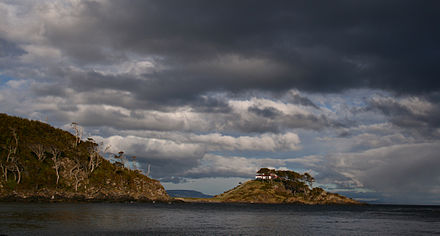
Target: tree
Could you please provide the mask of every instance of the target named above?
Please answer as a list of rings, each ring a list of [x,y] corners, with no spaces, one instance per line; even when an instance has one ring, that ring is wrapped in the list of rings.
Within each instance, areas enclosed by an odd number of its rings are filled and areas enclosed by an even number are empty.
[[[125,165],[126,159],[124,155],[124,153],[125,152],[122,151],[118,152],[118,154],[114,154],[114,158],[118,160],[121,160],[116,162],[122,163],[121,164],[121,165],[124,169]]]
[[[78,187],[80,182],[82,181],[87,177],[85,172],[80,168],[77,168],[72,171],[74,172],[72,172],[75,179],[75,191],[78,191]]]
[[[74,122],[73,123],[72,121],[71,126],[74,131],[75,141],[73,144],[73,147],[76,148],[77,146],[81,141],[83,133],[83,129],[78,123]]]
[[[46,149],[44,145],[40,144],[33,144],[29,146],[29,147],[34,154],[36,155],[37,159],[41,162],[43,162],[46,157],[45,152],[46,154]]]
[[[311,188],[313,189],[313,182],[315,182],[314,176],[313,178],[309,173],[305,172],[303,176],[304,176],[304,180],[308,183]]]
[[[272,171],[268,168],[262,168],[256,173],[263,174],[268,174]]]
[[[17,134],[15,129],[11,128],[12,139],[4,146],[3,146],[7,151],[6,157],[1,160],[0,166],[1,170],[2,170],[5,181],[8,181],[8,174],[9,170],[10,172],[14,173],[14,178],[18,185],[19,184],[21,180],[21,166],[19,162],[19,156],[17,155],[18,147],[19,143]]]
[[[99,154],[99,146],[97,143],[96,144],[92,138],[88,138],[88,149],[87,147],[89,161],[88,166],[88,168],[89,174],[93,173],[93,172],[102,162],[102,160]]]
[[[61,165],[61,151],[56,147],[51,145],[50,152],[52,155],[51,159],[53,162],[53,167],[55,170],[57,178],[56,181],[56,185],[58,185],[60,176],[59,174],[59,170]]]
[[[279,171],[275,171],[275,172],[277,175],[278,176],[282,179],[288,179],[288,177],[287,172],[289,171],[281,170],[277,170]]]
[[[151,166],[152,165],[148,164],[146,176],[150,177],[150,174]]]
[[[72,168],[70,170],[70,177],[73,177],[75,180],[75,191],[77,191],[80,182],[87,178],[87,164],[84,164],[81,160],[79,155],[74,155],[73,158],[74,164]]]

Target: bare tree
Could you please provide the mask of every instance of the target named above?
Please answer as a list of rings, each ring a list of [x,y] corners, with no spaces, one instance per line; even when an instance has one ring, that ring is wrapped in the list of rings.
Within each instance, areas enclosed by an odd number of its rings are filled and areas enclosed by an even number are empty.
[[[81,168],[81,164],[79,158],[76,156],[73,157],[74,164],[72,168],[70,169],[69,174],[70,172],[70,177],[74,176],[73,175],[73,173],[76,169],[80,169]]]
[[[92,138],[88,138],[89,143],[88,150],[89,161],[88,168],[89,174],[93,173],[94,170],[102,163],[102,159],[99,154],[99,145],[95,143],[93,139]]]
[[[10,148],[5,146],[5,149],[8,150],[8,153],[4,159],[4,160],[1,161],[0,166],[3,175],[3,179],[4,177],[5,181],[7,181],[8,175],[8,168],[9,160],[8,162],[9,157],[11,154],[11,150]]]
[[[107,145],[102,152],[105,153],[109,152],[108,151],[111,147],[111,145]],[[102,141],[100,146],[103,147],[103,144]]]
[[[18,185],[19,184],[21,180],[21,167],[19,161],[19,156],[17,155],[18,147],[19,143],[17,134],[15,129],[11,128],[12,138],[8,145],[4,146],[7,151],[6,157],[2,163],[0,163],[0,167],[3,173],[3,176],[6,182],[8,179],[8,172],[10,172],[14,173],[14,178]]]
[[[2,172],[3,176],[5,179],[6,182],[7,180],[7,172],[6,163],[2,163],[4,162],[0,163],[0,168]]]
[[[54,146],[51,146],[50,151],[52,155],[51,159],[53,162],[53,168],[55,169],[57,178],[56,181],[56,185],[58,185],[60,176],[59,174],[59,170],[61,166],[61,150]]]
[[[73,123],[72,121],[71,126],[75,133],[74,136],[75,134],[75,143],[73,145],[74,148],[78,147],[77,146],[81,141],[83,133],[83,129],[78,123],[74,122]]]
[[[150,170],[151,166],[152,165],[148,164],[146,176],[150,177]]]
[[[8,154],[6,160],[7,162],[15,158],[17,152],[18,146],[18,138],[16,132],[16,130],[11,128],[11,132],[13,137],[13,142],[11,142],[8,148],[9,149]]]
[[[40,144],[33,144],[29,146],[29,147],[33,153],[37,156],[37,159],[41,162],[43,162],[44,161],[46,157],[45,152],[46,154],[46,149],[44,145]]]
[[[74,178],[75,178],[75,191],[78,191],[78,187],[80,182],[84,180],[86,178],[86,174],[81,168],[77,168],[75,169],[74,169],[72,173]]]
[[[15,170],[17,173],[18,177],[16,179],[18,185],[21,181],[21,173],[20,166],[16,163],[13,165],[15,166]]]
[[[74,165],[70,170],[70,177],[74,177],[75,179],[75,191],[77,191],[79,183],[79,182],[83,180],[83,178],[81,178],[83,170],[82,171],[82,166],[79,158],[78,157],[74,157]]]

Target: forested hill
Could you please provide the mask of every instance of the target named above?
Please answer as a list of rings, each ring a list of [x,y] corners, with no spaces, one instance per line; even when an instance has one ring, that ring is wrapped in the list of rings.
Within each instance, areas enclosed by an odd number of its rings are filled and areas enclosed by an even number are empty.
[[[251,180],[239,185],[232,189],[214,197],[209,199],[200,199],[196,200],[192,199],[181,199],[185,201],[198,202],[228,202],[251,203],[283,203],[306,204],[362,204],[359,202],[338,194],[326,192],[324,189],[317,187],[312,187],[314,179],[309,173],[301,174],[293,171],[285,170],[275,170],[273,169],[263,168],[258,171],[258,174],[262,177],[267,177],[266,179],[260,178],[262,179]]]
[[[111,163],[100,155],[102,147],[91,139],[83,140],[81,136],[81,128],[73,122],[72,127],[77,136],[70,133],[41,122],[0,114],[0,199],[40,199],[63,200],[75,199],[82,200],[168,200],[169,198],[159,181],[151,179],[136,170],[131,170],[124,165],[124,156],[120,153],[116,155],[121,161]]]

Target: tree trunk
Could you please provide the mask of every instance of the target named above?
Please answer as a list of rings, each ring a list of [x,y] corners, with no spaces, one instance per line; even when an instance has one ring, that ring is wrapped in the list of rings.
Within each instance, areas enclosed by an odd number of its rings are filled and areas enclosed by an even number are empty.
[[[82,174],[80,169],[76,169],[75,174],[74,172],[75,184],[75,189],[76,193],[78,191],[78,187],[81,180],[83,180],[82,176],[80,175]]]
[[[5,166],[2,165],[4,164],[0,164],[1,170],[2,168],[3,175],[5,179],[5,182],[7,182],[7,167]]]
[[[80,167],[77,165],[75,165],[70,171],[70,176],[74,175],[73,174],[73,171],[78,168]]]
[[[58,185],[60,176],[59,175],[59,171],[57,167],[55,168],[57,177],[56,181],[56,185]]]
[[[19,184],[21,180],[21,172],[18,166],[19,165],[15,165],[18,175],[18,176],[17,184]]]
[[[90,170],[90,174],[94,171],[95,165],[93,153],[90,157],[89,166]]]
[[[75,174],[76,181],[75,184],[75,191],[77,192],[78,191],[79,179]]]

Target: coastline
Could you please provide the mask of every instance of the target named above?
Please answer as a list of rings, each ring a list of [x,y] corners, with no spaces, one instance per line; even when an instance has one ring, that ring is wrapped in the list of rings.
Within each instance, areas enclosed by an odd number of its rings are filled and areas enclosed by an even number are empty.
[[[184,203],[214,203],[219,204],[224,203],[231,204],[229,203],[246,204],[265,204],[270,205],[281,204],[302,205],[370,205],[367,203],[355,201],[351,202],[323,202],[315,201],[317,202],[307,201],[298,201],[286,202],[282,202],[266,201],[268,202],[260,201],[226,201],[218,199],[204,198],[174,198],[174,200],[176,200],[180,201]]]

